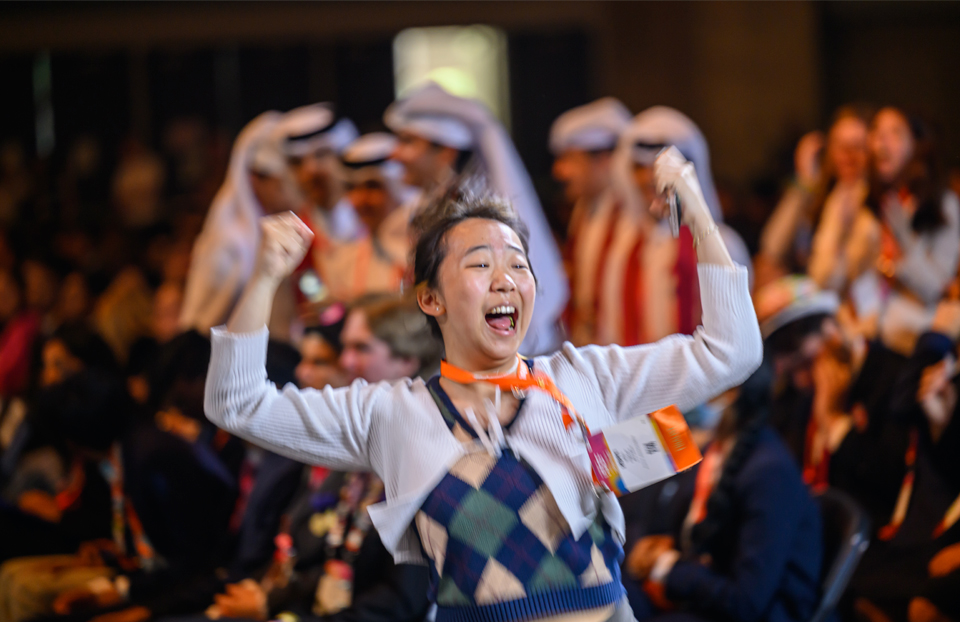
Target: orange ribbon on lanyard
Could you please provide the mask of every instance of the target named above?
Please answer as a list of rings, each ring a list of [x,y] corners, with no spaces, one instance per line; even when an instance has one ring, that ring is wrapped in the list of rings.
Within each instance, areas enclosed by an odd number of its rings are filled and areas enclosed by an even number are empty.
[[[509,390],[514,393],[530,390],[538,390],[549,394],[560,407],[564,427],[567,431],[578,422],[583,441],[587,448],[588,454],[591,450],[589,441],[591,434],[586,422],[580,417],[569,398],[559,390],[551,378],[542,372],[531,372],[521,357],[517,354],[518,364],[515,371],[499,375],[478,375],[450,364],[445,361],[441,361],[441,376],[460,384],[470,384],[478,382],[486,382],[494,385],[505,391]],[[592,479],[595,486],[603,488],[595,471],[591,468]]]
[[[550,377],[541,372],[531,372],[529,368],[518,354],[518,363],[516,371],[498,375],[477,375],[450,364],[445,361],[441,361],[441,376],[460,384],[470,384],[478,382],[486,382],[494,385],[505,391],[509,390],[514,393],[533,389],[542,391],[547,393],[560,405],[564,427],[569,430],[576,421],[582,426],[585,438],[589,438],[589,429],[578,414],[567,396],[560,391]]]

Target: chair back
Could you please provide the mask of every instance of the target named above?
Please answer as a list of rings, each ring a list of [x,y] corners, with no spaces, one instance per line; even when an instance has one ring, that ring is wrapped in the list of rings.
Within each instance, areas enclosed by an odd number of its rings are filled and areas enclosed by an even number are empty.
[[[863,509],[848,495],[834,488],[828,488],[815,496],[820,508],[822,522],[823,558],[821,592],[821,600],[810,622],[826,622],[835,609],[847,586],[863,554],[869,545],[870,521]]]

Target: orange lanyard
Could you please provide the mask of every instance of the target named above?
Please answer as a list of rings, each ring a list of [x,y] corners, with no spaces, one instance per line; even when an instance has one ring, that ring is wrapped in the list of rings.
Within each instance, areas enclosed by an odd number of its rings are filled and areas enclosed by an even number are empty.
[[[551,396],[560,407],[564,429],[569,430],[575,423],[579,424],[580,432],[588,453],[592,455],[590,441],[591,433],[586,423],[577,412],[569,398],[561,392],[550,377],[541,372],[532,372],[521,356],[517,355],[518,362],[516,371],[498,375],[477,375],[441,360],[441,376],[459,384],[471,384],[477,382],[487,382],[496,386],[505,391],[509,390],[516,395],[528,390],[540,390]],[[591,460],[591,473],[594,486],[599,490],[605,490],[593,466]]]
[[[126,554],[127,550],[124,533],[124,526],[129,529],[135,549],[136,556],[128,560],[126,564],[122,563],[128,570],[140,567],[148,571],[153,569],[155,564],[155,551],[129,498],[124,492],[122,455],[119,443],[115,443],[112,447],[109,458],[101,463],[101,469],[110,486],[113,512],[113,537],[119,551]]]
[[[695,493],[688,514],[687,520],[690,525],[701,523],[706,517],[708,501],[718,480],[718,471],[722,466],[722,459],[721,452],[715,443],[706,453],[698,471],[695,483]]]
[[[65,511],[74,505],[81,496],[85,483],[85,474],[83,460],[78,458],[73,461],[67,486],[56,495],[55,499],[58,507],[61,511]]]
[[[910,443],[905,456],[905,463],[907,471],[903,480],[891,521],[879,530],[878,537],[882,540],[888,541],[894,538],[898,532],[906,516],[912,494],[915,481],[916,458],[917,458],[919,436],[915,428],[911,433]],[[952,503],[934,530],[932,537],[937,538],[955,524],[960,517],[960,495]]]
[[[477,375],[450,364],[444,360],[441,364],[441,376],[459,384],[470,384],[478,382],[486,382],[494,385],[505,391],[509,390],[515,394],[519,392],[530,390],[539,390],[547,393],[558,403],[561,409],[563,425],[568,431],[575,422],[579,422],[585,434],[585,438],[589,438],[589,428],[579,415],[567,396],[560,391],[550,377],[541,372],[531,372],[521,357],[517,355],[518,363],[516,371],[498,375]]]
[[[826,445],[821,448],[820,455],[816,455],[815,439],[817,430],[815,416],[811,414],[806,431],[803,460],[802,476],[805,483],[816,491],[823,491],[829,484],[829,465],[831,454]]]

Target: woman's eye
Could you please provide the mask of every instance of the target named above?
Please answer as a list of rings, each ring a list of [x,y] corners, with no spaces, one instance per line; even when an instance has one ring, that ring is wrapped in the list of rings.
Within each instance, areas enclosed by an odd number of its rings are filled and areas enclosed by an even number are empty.
[[[528,269],[528,266],[524,264],[515,264],[514,267],[515,269],[526,270]]]
[[[488,267],[488,264],[482,263],[478,264],[475,264],[469,267],[485,268]]]

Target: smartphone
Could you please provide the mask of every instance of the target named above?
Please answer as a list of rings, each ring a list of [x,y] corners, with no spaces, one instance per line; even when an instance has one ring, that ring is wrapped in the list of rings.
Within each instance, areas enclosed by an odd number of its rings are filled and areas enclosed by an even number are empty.
[[[679,198],[675,190],[672,187],[668,192],[669,216],[669,223],[671,232],[674,238],[678,238],[680,233],[680,226],[682,222],[682,206]]]
[[[676,192],[675,188],[671,187],[666,189],[667,196],[666,197],[669,209],[668,219],[671,232],[674,238],[678,238],[680,233],[680,226],[682,222],[682,206]],[[658,158],[673,147],[668,145],[662,147],[657,154]]]

